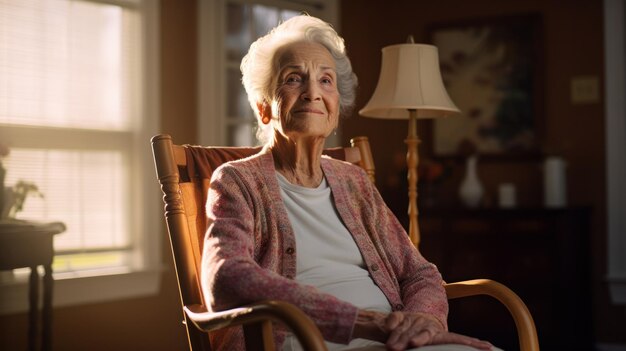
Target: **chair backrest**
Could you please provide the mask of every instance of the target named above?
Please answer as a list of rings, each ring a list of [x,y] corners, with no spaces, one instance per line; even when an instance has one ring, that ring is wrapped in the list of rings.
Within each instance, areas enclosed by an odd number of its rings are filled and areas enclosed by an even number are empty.
[[[205,205],[211,176],[214,170],[223,163],[252,155],[260,151],[261,147],[209,147],[186,145],[175,145],[169,135],[163,134],[152,137],[151,141],[157,176],[163,193],[165,215],[177,276],[182,306],[205,305],[200,284],[200,268],[203,238],[207,227]],[[323,152],[328,156],[357,164],[365,170],[373,182],[375,171],[372,155],[367,137],[356,137],[351,140],[352,147],[327,149]],[[209,340],[206,334],[195,328],[185,314],[185,321],[191,350],[210,350]]]

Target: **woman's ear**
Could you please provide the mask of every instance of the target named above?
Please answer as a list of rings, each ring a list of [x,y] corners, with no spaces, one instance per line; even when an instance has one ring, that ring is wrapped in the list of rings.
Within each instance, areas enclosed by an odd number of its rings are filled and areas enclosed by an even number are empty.
[[[261,118],[261,122],[266,125],[270,123],[272,116],[272,112],[271,105],[269,104],[265,101],[261,102],[257,102],[257,107],[259,114]]]

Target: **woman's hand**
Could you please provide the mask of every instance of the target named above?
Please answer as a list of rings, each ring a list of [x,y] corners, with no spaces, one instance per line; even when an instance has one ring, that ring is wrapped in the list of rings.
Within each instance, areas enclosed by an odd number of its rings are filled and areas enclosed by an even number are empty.
[[[408,348],[434,344],[460,344],[469,346],[483,350],[489,350],[493,347],[490,343],[462,335],[445,331],[443,325],[435,318],[426,314],[417,313],[395,312],[388,314],[371,311],[360,311],[358,315],[354,331],[354,337],[375,340],[385,343],[389,350],[404,350]]]

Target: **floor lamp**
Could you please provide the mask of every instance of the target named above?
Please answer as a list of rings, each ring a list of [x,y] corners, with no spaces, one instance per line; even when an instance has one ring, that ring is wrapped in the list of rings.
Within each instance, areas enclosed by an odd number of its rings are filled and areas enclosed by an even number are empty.
[[[418,153],[417,118],[438,118],[456,114],[460,112],[449,97],[442,80],[439,67],[438,52],[436,46],[421,44],[415,44],[410,36],[408,43],[388,46],[382,49],[382,62],[380,74],[377,86],[369,102],[359,112],[361,116],[385,119],[409,119],[408,137],[405,141],[408,149],[407,156],[409,209],[409,236],[415,246],[419,246],[420,236],[418,222],[417,191],[418,175]]]

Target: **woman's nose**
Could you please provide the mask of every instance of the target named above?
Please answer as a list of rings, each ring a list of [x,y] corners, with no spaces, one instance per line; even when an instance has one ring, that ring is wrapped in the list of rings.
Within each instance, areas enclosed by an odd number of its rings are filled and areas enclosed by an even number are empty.
[[[321,99],[321,95],[319,89],[319,88],[314,80],[307,80],[303,87],[303,91],[300,97],[308,101],[314,101],[319,100]]]

